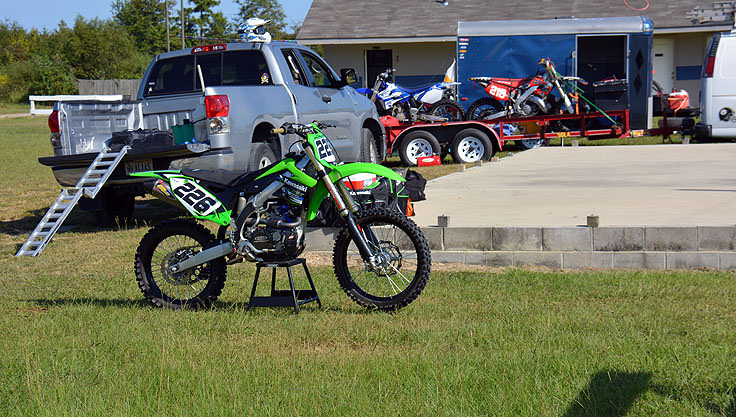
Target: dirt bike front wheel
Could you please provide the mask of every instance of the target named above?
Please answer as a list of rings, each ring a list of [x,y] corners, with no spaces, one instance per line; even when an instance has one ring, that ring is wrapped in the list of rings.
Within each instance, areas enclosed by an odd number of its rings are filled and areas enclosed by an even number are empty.
[[[388,311],[400,309],[413,301],[421,294],[429,278],[431,266],[431,253],[426,239],[418,226],[404,215],[384,208],[375,208],[366,211],[356,219],[359,229],[379,260],[374,267],[362,258],[354,241],[347,229],[342,230],[335,243],[333,257],[334,269],[340,285],[347,295],[358,304],[365,307]]]
[[[223,289],[226,277],[226,264],[224,258],[216,259],[182,272],[176,273],[170,271],[169,267],[190,257],[204,249],[214,246],[216,242],[215,237],[203,226],[191,220],[176,219],[164,222],[149,230],[140,242],[135,259],[135,270],[139,287],[146,298],[155,306],[175,309],[208,307],[212,305]]]

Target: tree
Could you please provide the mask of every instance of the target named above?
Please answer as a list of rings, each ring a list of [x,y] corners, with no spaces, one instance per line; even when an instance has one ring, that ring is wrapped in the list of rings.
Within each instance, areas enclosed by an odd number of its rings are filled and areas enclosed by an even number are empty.
[[[189,17],[187,24],[188,29],[201,37],[221,40],[230,38],[230,26],[222,12],[214,12],[212,9],[220,4],[220,0],[188,0],[194,7],[185,9],[185,12]]]
[[[290,31],[285,21],[286,16],[280,3],[276,0],[237,0],[236,3],[239,7],[239,11],[235,21],[236,26],[242,23],[247,19],[251,17],[258,17],[266,20],[270,20],[270,23],[266,25],[267,30],[269,31],[274,39],[294,39],[295,33]]]
[[[154,55],[166,51],[166,2],[168,1],[170,8],[174,7],[174,0],[116,0],[112,3],[113,17],[116,22],[125,28],[135,41],[137,49],[142,51],[150,55]],[[177,32],[173,30],[172,37]]]
[[[74,69],[74,77],[84,79],[141,78],[149,59],[139,51],[136,43],[123,27],[110,20],[102,20],[95,18],[88,21],[81,16],[77,16],[73,30],[62,26],[55,36],[60,38],[56,40],[59,52],[68,65]]]

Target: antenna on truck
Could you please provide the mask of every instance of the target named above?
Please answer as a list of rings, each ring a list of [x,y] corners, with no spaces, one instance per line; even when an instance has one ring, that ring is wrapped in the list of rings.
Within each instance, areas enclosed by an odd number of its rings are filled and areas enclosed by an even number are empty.
[[[205,94],[205,86],[201,68],[201,67],[198,63],[197,68],[197,70],[200,82],[202,93],[204,96]]]

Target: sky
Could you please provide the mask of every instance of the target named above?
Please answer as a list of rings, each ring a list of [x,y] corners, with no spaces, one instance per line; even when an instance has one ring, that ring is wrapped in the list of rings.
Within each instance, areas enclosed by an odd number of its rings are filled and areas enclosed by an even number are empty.
[[[0,0],[0,20],[16,21],[27,30],[33,28],[54,30],[62,19],[69,25],[73,25],[74,20],[77,15],[81,15],[87,19],[95,17],[103,19],[112,18],[111,9],[112,0],[32,0],[28,2],[15,0]],[[298,24],[302,22],[313,0],[279,0],[287,17],[287,23]],[[221,0],[220,6],[214,10],[222,11],[230,21],[235,15],[238,8],[234,0]],[[180,0],[176,0],[176,10],[179,11]],[[184,0],[185,7],[188,7],[188,2]]]

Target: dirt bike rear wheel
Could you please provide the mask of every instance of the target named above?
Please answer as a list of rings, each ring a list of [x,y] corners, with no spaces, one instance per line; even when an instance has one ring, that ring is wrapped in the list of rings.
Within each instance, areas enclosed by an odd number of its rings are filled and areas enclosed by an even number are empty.
[[[211,306],[221,293],[226,279],[226,264],[224,258],[219,258],[178,274],[169,271],[168,267],[216,244],[216,239],[209,230],[192,220],[176,219],[163,222],[148,231],[139,244],[135,259],[135,270],[139,287],[144,295],[154,306],[174,309],[191,308],[205,308]]]
[[[444,117],[450,121],[461,121],[465,119],[465,114],[461,106],[457,104],[454,100],[447,99],[443,99],[431,105],[429,109],[428,113],[434,116]]]
[[[386,311],[396,310],[409,304],[419,296],[429,279],[431,266],[431,253],[426,239],[416,224],[402,214],[385,208],[374,208],[366,211],[355,220],[371,247],[381,258],[381,264],[375,269],[368,266],[361,257],[350,233],[345,228],[339,235],[335,243],[333,255],[333,264],[340,286],[351,299],[361,306]]]

